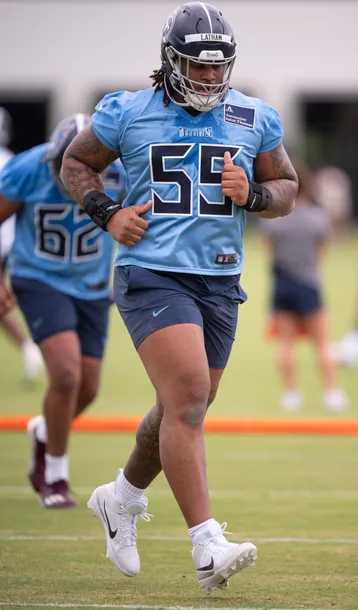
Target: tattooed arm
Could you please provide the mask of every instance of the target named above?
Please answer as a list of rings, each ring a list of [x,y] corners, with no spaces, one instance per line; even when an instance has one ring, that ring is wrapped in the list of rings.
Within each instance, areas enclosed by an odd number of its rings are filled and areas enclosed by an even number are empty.
[[[254,180],[270,189],[273,196],[273,204],[270,211],[257,212],[256,215],[260,217],[269,219],[287,215],[291,213],[295,205],[294,201],[298,188],[298,178],[290,160],[282,144],[268,152],[260,153],[257,157],[254,163]]]
[[[100,175],[120,154],[103,145],[95,135],[91,126],[81,130],[71,143],[64,154],[60,176],[74,200],[83,206],[85,196],[92,192],[91,197],[101,196],[104,191],[104,187]],[[132,247],[141,240],[148,227],[148,223],[140,216],[150,209],[152,201],[146,203],[121,209],[117,209],[109,218],[104,225],[98,225],[106,230],[116,242]],[[91,214],[86,207],[87,214],[96,222],[95,214]],[[110,198],[106,198],[110,205],[115,203]]]
[[[61,171],[61,179],[75,200],[82,205],[85,196],[92,191],[96,190],[105,192],[100,175],[120,154],[108,148],[96,137],[91,126],[88,126],[80,132],[71,142],[64,155]]]

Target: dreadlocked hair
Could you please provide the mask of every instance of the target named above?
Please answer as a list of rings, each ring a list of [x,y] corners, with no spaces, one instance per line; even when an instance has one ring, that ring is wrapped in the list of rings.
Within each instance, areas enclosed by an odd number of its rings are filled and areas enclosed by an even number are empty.
[[[170,102],[170,98],[167,92],[165,84],[165,79],[166,75],[165,70],[163,66],[160,67],[162,68],[154,70],[150,76],[151,79],[153,79],[154,95],[160,90],[164,91],[163,96],[163,100],[164,108],[168,106]]]

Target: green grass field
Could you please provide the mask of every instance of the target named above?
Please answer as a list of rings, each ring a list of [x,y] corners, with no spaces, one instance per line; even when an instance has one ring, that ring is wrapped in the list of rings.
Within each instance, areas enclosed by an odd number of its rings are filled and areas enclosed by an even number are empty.
[[[204,596],[195,580],[186,528],[163,476],[158,478],[149,493],[149,512],[155,515],[151,523],[139,523],[139,547],[142,564],[141,574],[135,579],[124,578],[105,558],[105,542],[101,525],[85,506],[93,487],[113,479],[117,467],[123,465],[133,442],[132,435],[105,435],[73,434],[71,445],[71,482],[79,502],[79,509],[71,512],[42,511],[26,480],[28,445],[25,433],[0,432],[0,606],[6,608],[148,608],[181,608],[286,609],[358,610],[358,439],[353,437],[263,436],[207,436],[208,471],[214,515],[220,522],[227,521],[232,540],[251,540],[258,545],[257,566],[232,579],[229,589]],[[258,239],[251,234],[246,243],[246,268],[242,283],[249,294],[249,302],[241,308],[239,329],[231,360],[211,415],[236,415],[252,417],[282,417],[277,405],[280,389],[273,360],[273,346],[264,340],[263,333],[267,311],[268,278],[263,249]],[[91,411],[106,414],[143,414],[153,402],[154,393],[114,308],[101,393]],[[356,303],[357,263],[357,235],[336,241],[324,265],[326,294],[334,338],[339,338],[351,324]],[[40,412],[44,380],[29,391],[19,387],[20,359],[16,350],[0,336],[0,413],[19,413],[34,414]],[[307,399],[301,417],[328,417],[320,405],[321,389],[312,352],[309,346],[301,344],[298,351],[302,389]],[[358,371],[341,370],[341,382],[351,399],[351,409],[341,417],[358,417]]]

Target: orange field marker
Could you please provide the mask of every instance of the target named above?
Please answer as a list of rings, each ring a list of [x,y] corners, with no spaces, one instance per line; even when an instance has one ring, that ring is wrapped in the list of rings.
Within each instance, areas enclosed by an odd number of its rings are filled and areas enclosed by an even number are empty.
[[[276,419],[225,417],[220,418],[212,417],[207,417],[205,421],[206,432],[232,434],[305,434],[328,435],[358,435],[358,419],[325,419],[321,418],[313,419],[290,419]],[[134,432],[141,420],[141,416],[130,417],[122,416],[83,416],[76,419],[71,427],[76,431],[97,433],[104,432]],[[0,431],[21,431],[26,430],[27,422],[33,416],[27,415],[1,415],[0,420]]]

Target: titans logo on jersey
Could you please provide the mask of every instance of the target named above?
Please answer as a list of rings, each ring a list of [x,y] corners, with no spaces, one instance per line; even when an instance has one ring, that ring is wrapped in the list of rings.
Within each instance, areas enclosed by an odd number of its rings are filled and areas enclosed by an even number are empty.
[[[124,206],[143,204],[152,198],[154,206],[145,215],[149,228],[142,240],[133,247],[119,245],[116,256],[116,265],[136,265],[153,269],[211,275],[236,274],[241,273],[243,262],[242,236],[246,212],[233,204],[230,198],[222,196],[221,177],[224,152],[229,150],[234,163],[244,169],[249,179],[253,180],[253,162],[258,153],[270,151],[280,144],[283,136],[281,119],[276,111],[263,101],[245,96],[232,89],[226,103],[208,112],[202,112],[194,116],[175,103],[163,107],[163,92],[158,92],[154,97],[152,89],[136,92],[119,92],[108,95],[99,103],[92,118],[95,135],[108,147],[119,152],[127,175],[128,194]]]
[[[17,214],[15,239],[9,258],[10,275],[40,280],[67,294],[78,298],[91,300],[105,297],[108,293],[108,286],[113,250],[113,241],[109,235],[98,228],[76,202],[64,199],[57,188],[45,160],[48,144],[43,144],[18,155],[11,160],[0,174],[0,192],[10,201],[23,204],[21,211]],[[106,170],[103,179],[107,194],[115,200],[121,199],[124,194],[125,182],[125,173],[119,161]]]

